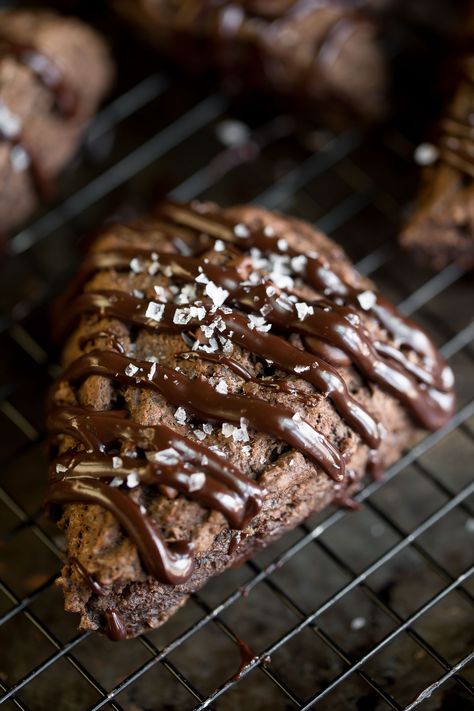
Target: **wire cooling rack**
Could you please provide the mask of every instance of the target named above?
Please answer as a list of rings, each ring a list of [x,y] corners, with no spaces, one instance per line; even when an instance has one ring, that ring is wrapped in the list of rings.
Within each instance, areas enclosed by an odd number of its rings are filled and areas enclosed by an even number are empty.
[[[350,130],[336,136],[276,113],[265,101],[237,103],[167,74],[147,74],[131,60],[121,70],[120,91],[92,122],[83,154],[60,182],[57,200],[10,240],[1,275],[0,370],[0,699],[6,709],[157,711],[163,709],[359,709],[472,709],[473,612],[472,589],[474,522],[472,468],[474,440],[472,284],[455,265],[433,275],[413,265],[395,244],[403,205],[413,193],[417,173],[411,164],[412,144],[401,130],[388,126],[368,136]],[[111,214],[127,217],[167,192],[177,199],[210,198],[222,203],[252,202],[294,213],[332,234],[346,249],[363,273],[373,275],[385,293],[429,329],[457,375],[458,409],[453,421],[410,451],[387,472],[383,481],[371,482],[355,497],[363,506],[353,513],[333,507],[319,514],[244,565],[212,581],[161,629],[126,643],[115,644],[100,635],[76,632],[76,618],[63,612],[61,593],[54,586],[63,555],[61,538],[40,507],[45,484],[43,405],[47,389],[58,369],[48,338],[48,303],[65,285],[84,249],[84,237]]]

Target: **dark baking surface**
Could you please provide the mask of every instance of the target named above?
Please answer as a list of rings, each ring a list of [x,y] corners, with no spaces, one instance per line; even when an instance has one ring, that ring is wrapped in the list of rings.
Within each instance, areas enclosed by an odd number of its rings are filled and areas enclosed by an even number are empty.
[[[436,276],[413,265],[394,243],[403,207],[412,194],[418,170],[411,164],[412,144],[406,133],[391,125],[366,138],[351,131],[337,137],[301,124],[292,137],[292,119],[273,115],[270,104],[237,105],[170,75],[152,75],[150,59],[138,62],[131,51],[123,58],[117,95],[92,123],[87,148],[61,182],[56,203],[41,212],[11,240],[1,275],[0,496],[0,698],[6,709],[126,709],[130,711],[200,708],[293,709],[316,704],[317,709],[401,709],[417,703],[424,709],[468,709],[472,700],[472,603],[473,467],[474,442],[472,286],[458,268],[448,266]],[[430,330],[457,375],[458,411],[453,421],[404,457],[381,482],[371,483],[358,497],[364,505],[360,511],[326,510],[243,566],[214,579],[159,631],[119,645],[100,636],[76,632],[74,616],[63,613],[61,592],[52,585],[60,566],[62,541],[39,507],[46,483],[43,418],[45,393],[58,368],[48,336],[48,303],[63,287],[84,249],[84,236],[112,212],[124,216],[170,190],[178,198],[206,197],[224,203],[254,201],[290,212],[314,222],[337,239],[365,273],[373,275],[384,292]],[[229,120],[252,139],[238,150],[227,151],[220,138],[229,132]],[[242,658],[248,665],[236,679]]]

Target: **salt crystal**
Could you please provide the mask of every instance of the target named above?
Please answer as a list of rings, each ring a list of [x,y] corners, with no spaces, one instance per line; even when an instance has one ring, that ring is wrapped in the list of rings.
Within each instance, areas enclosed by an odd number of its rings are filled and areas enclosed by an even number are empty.
[[[371,309],[375,304],[377,300],[375,293],[371,291],[367,290],[357,295],[357,299],[362,309],[367,310]]]
[[[139,299],[143,299],[145,295],[143,291],[137,289],[133,289],[132,293],[134,297]]]
[[[130,268],[134,273],[138,274],[142,272],[143,272],[143,266],[137,256],[130,261]]]
[[[165,289],[163,286],[155,285],[154,288],[155,293],[160,301],[166,302],[167,300],[167,294]]]
[[[228,393],[228,387],[226,382],[222,379],[217,383],[216,390],[217,392],[224,395]]]
[[[192,492],[200,489],[204,486],[206,479],[206,475],[202,472],[197,472],[189,475],[189,491]]]
[[[199,429],[197,429],[193,431],[198,440],[202,441],[203,440],[206,438],[206,433],[203,431]]]
[[[276,304],[281,308],[287,311],[293,311],[292,306],[285,297],[278,297],[276,300]]]
[[[311,366],[297,365],[294,368],[294,372],[297,373],[301,373],[309,370]]]
[[[56,471],[58,474],[67,472],[68,470],[68,468],[62,464],[60,463],[59,462],[56,466]]]
[[[186,422],[187,416],[186,410],[182,407],[180,407],[175,411],[174,416],[178,423],[183,424]]]
[[[137,472],[131,472],[127,477],[126,483],[129,488],[133,488],[139,485],[140,481],[139,476]]]
[[[232,341],[229,339],[224,339],[220,337],[223,347],[223,352],[226,354],[230,354],[233,352],[234,348]]]
[[[189,308],[183,308],[181,309],[176,309],[173,318],[173,323],[180,325],[185,325],[191,320],[191,316]]]
[[[205,290],[205,294],[209,296],[213,302],[214,306],[219,307],[224,303],[226,299],[229,295],[228,291],[218,286],[214,282],[210,281],[206,285]]]
[[[204,423],[203,425],[203,429],[206,434],[211,434],[213,430],[213,426],[209,423]]]
[[[314,314],[314,308],[305,302],[299,302],[295,304],[295,307],[298,315],[298,319],[302,321],[309,315]]]
[[[119,477],[114,477],[109,483],[110,486],[116,488],[114,487],[119,487],[123,482],[123,480]]]
[[[156,372],[157,366],[156,362],[153,362],[147,377],[149,381],[152,381],[154,377]]]
[[[356,326],[356,327],[360,325],[360,319],[358,315],[353,313],[350,313],[345,316],[345,318],[351,325]]]
[[[125,369],[125,374],[130,377],[134,376],[139,370],[140,369],[131,363],[129,363]]]
[[[277,243],[278,249],[281,251],[287,251],[288,249],[288,243],[286,239],[280,238]]]
[[[195,318],[201,321],[205,318],[206,314],[206,309],[202,306],[190,306],[189,308],[189,312],[192,318]]]
[[[177,297],[176,302],[178,304],[187,304],[194,301],[196,297],[196,288],[195,284],[185,284],[182,288]]]
[[[265,290],[267,295],[267,296],[271,297],[272,296],[276,293],[276,289],[273,286],[269,285],[271,286],[267,286]]]
[[[270,237],[274,235],[275,233],[275,232],[274,228],[270,225],[266,225],[263,231],[266,236]]]
[[[121,457],[117,456],[113,456],[112,459],[112,465],[113,469],[117,469],[121,467],[123,465],[123,461]]]
[[[221,252],[225,251],[225,243],[221,240],[216,240],[216,242],[214,244],[214,250],[217,252]]]
[[[148,460],[167,465],[173,465],[178,463],[179,459],[179,454],[174,448],[170,447],[163,450],[156,452],[150,452],[146,455]]]
[[[235,429],[236,429],[235,426],[230,423],[228,423],[224,422],[221,428],[223,436],[227,438],[232,436]]]
[[[213,336],[214,330],[214,325],[212,324],[206,325],[206,324],[200,327],[203,333],[206,338],[210,338]]]
[[[195,278],[195,282],[203,284],[207,284],[209,281],[208,277],[202,272]]]
[[[250,330],[256,330],[259,332],[267,332],[272,328],[271,324],[267,324],[263,316],[258,316],[251,314],[248,316],[249,326]]]
[[[146,318],[158,322],[162,319],[165,307],[164,304],[160,304],[151,300],[148,305],[147,309],[145,313]]]

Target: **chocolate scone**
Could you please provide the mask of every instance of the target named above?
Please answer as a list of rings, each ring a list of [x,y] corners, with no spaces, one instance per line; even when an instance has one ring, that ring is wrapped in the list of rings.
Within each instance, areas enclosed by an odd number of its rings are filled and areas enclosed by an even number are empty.
[[[219,210],[214,204],[163,204],[154,217],[129,225],[108,225],[96,241],[58,311],[56,323],[59,338],[67,336],[63,371],[51,393],[48,422],[52,459],[47,499],[57,511],[67,539],[67,562],[58,581],[64,591],[67,610],[81,613],[80,629],[103,630],[113,639],[130,637],[160,625],[212,576],[244,560],[330,502],[347,500],[367,470],[376,475],[427,429],[434,430],[446,423],[453,410],[453,375],[425,333],[376,292],[373,283],[356,272],[341,249],[306,223],[250,206]]]
[[[437,128],[434,141],[421,144],[415,152],[415,159],[424,166],[422,173],[422,184],[415,209],[401,236],[401,244],[415,254],[419,259],[435,269],[440,269],[453,261],[468,269],[474,268],[474,54],[463,60],[457,67],[459,80],[455,94]]]
[[[385,111],[387,79],[385,61],[374,22],[356,0],[309,1],[305,0],[250,0],[211,2],[192,0],[173,2],[166,0],[111,0],[113,6],[158,48],[189,69],[214,67],[229,86],[243,88],[270,89],[286,99],[291,98],[291,109],[297,104],[335,122],[344,118],[372,120],[380,117]]]
[[[50,194],[53,179],[75,152],[85,123],[94,113],[100,100],[109,86],[112,75],[112,64],[104,42],[92,29],[75,19],[62,17],[45,10],[0,10],[0,233],[4,233],[27,217],[39,199]]]

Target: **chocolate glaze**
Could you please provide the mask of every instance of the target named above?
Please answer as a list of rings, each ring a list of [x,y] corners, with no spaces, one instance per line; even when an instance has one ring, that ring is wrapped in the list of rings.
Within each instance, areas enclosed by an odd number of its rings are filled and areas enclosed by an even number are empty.
[[[399,399],[424,427],[433,430],[445,423],[453,409],[452,376],[425,333],[375,292],[348,284],[319,254],[300,255],[260,223],[239,225],[206,206],[168,204],[161,209],[156,231],[168,241],[157,242],[157,249],[116,245],[110,250],[89,254],[68,294],[61,315],[60,335],[65,336],[83,316],[111,319],[152,332],[181,334],[193,351],[177,354],[181,358],[199,358],[223,365],[243,381],[235,387],[238,393],[251,381],[274,389],[276,394],[290,392],[311,408],[311,397],[326,396],[344,420],[370,448],[367,470],[378,476],[382,466],[377,450],[381,439],[377,422],[352,396],[336,367],[355,366],[368,381],[375,383]],[[103,337],[114,350],[87,351],[67,367],[52,393],[53,408],[48,421],[53,446],[61,450],[62,437],[68,434],[77,444],[57,457],[52,466],[49,499],[58,503],[94,503],[112,511],[135,543],[147,571],[163,583],[180,584],[192,574],[192,549],[184,542],[167,545],[144,510],[126,492],[126,486],[156,486],[174,496],[179,493],[223,514],[232,528],[243,529],[261,509],[264,491],[226,459],[194,439],[191,428],[186,436],[160,423],[144,427],[130,420],[124,411],[98,412],[60,403],[63,384],[77,386],[94,374],[128,387],[155,390],[173,406],[184,407],[190,418],[212,423],[242,423],[298,450],[338,482],[344,482],[345,464],[342,455],[319,431],[286,405],[228,391],[220,392],[203,378],[190,379],[180,370],[126,356],[124,344],[116,333],[93,329],[79,339],[79,350],[89,349],[95,340]],[[155,302],[150,313],[150,300],[115,290],[96,290],[77,295],[77,291],[96,271],[129,271],[131,258],[154,266],[153,275],[161,270],[175,285],[197,282],[202,293],[192,305]],[[322,297],[301,304],[298,296],[275,286],[264,274],[256,279],[248,252],[254,247],[264,254],[276,253],[289,255],[292,276],[310,284]],[[240,361],[214,348],[204,348],[211,342],[207,330],[274,366],[280,373],[271,377],[255,377]],[[393,337],[396,347],[370,335],[360,314],[365,310]],[[228,292],[225,305],[215,304],[204,288],[208,282]],[[299,334],[306,351],[289,342],[290,335]],[[297,388],[300,380],[312,385],[313,393]],[[236,537],[229,546],[230,556],[239,546]],[[187,246],[184,254],[174,237]],[[225,244],[215,251],[217,238]],[[294,378],[282,381],[282,372]],[[200,307],[191,315],[189,306]],[[341,492],[339,502],[347,503]]]
[[[99,505],[111,511],[136,544],[142,560],[148,572],[159,580],[174,585],[182,584],[191,576],[194,565],[191,547],[187,543],[179,541],[167,546],[155,526],[151,518],[141,511],[139,506],[128,496],[120,490],[94,478],[82,478],[78,479],[66,479],[49,485],[48,500],[52,503],[65,504],[73,502]]]
[[[117,353],[105,351],[94,351],[83,356],[72,363],[65,371],[61,379],[73,383],[79,383],[91,375],[99,375],[122,383],[155,390],[177,407],[182,406],[199,419],[215,423],[225,422],[240,423],[241,418],[246,418],[250,426],[290,445],[301,451],[316,464],[320,466],[335,480],[342,480],[344,473],[344,462],[342,457],[326,438],[293,411],[285,406],[271,404],[262,400],[230,394],[223,394],[214,389],[208,382],[201,379],[191,380],[181,373],[162,365],[130,358]],[[126,369],[130,364],[138,370],[133,375],[127,374]]]
[[[93,575],[91,575],[77,558],[70,558],[70,565],[75,568],[81,577],[91,590],[91,591],[100,596],[106,595],[106,591],[104,587],[97,581]]]
[[[220,334],[253,353],[273,362],[280,368],[289,373],[297,373],[299,377],[311,383],[316,390],[330,397],[339,413],[373,447],[378,446],[379,440],[377,425],[371,417],[350,395],[343,379],[334,367],[289,344],[285,339],[269,333],[263,333],[251,328],[247,319],[236,311],[227,314],[228,309],[217,309],[213,313],[211,309],[202,320],[191,318],[186,326],[190,329],[211,323],[218,315],[226,326]],[[77,298],[69,313],[69,324],[65,320],[62,325],[70,327],[80,313],[100,311],[103,316],[118,319],[126,323],[158,331],[181,332],[184,326],[174,323],[177,307],[173,305],[166,305],[159,323],[146,317],[148,303],[122,292],[103,291],[86,293]],[[251,379],[243,372],[241,365],[226,359],[227,365],[245,380]],[[223,360],[223,355],[198,354],[208,360]]]
[[[82,444],[88,453],[94,453],[91,457],[80,455],[66,462],[68,471],[67,478],[90,477],[126,478],[135,471],[144,483],[171,486],[204,505],[220,510],[235,528],[243,528],[261,508],[262,492],[255,482],[245,476],[231,463],[200,443],[178,433],[165,425],[141,426],[127,419],[123,414],[114,412],[87,411],[80,408],[62,407],[52,411],[48,418],[48,428],[51,434],[68,434]],[[121,463],[114,468],[110,456],[104,453],[107,447],[116,442],[135,445],[150,455],[163,450],[172,450],[172,457],[161,461],[151,458],[144,467],[142,460],[121,458]],[[201,486],[197,487],[192,475],[201,472],[206,473]],[[51,480],[60,480],[53,463]]]
[[[127,629],[123,618],[119,611],[114,608],[105,611],[104,618],[105,616],[105,632],[111,641],[121,641],[127,639]]]

